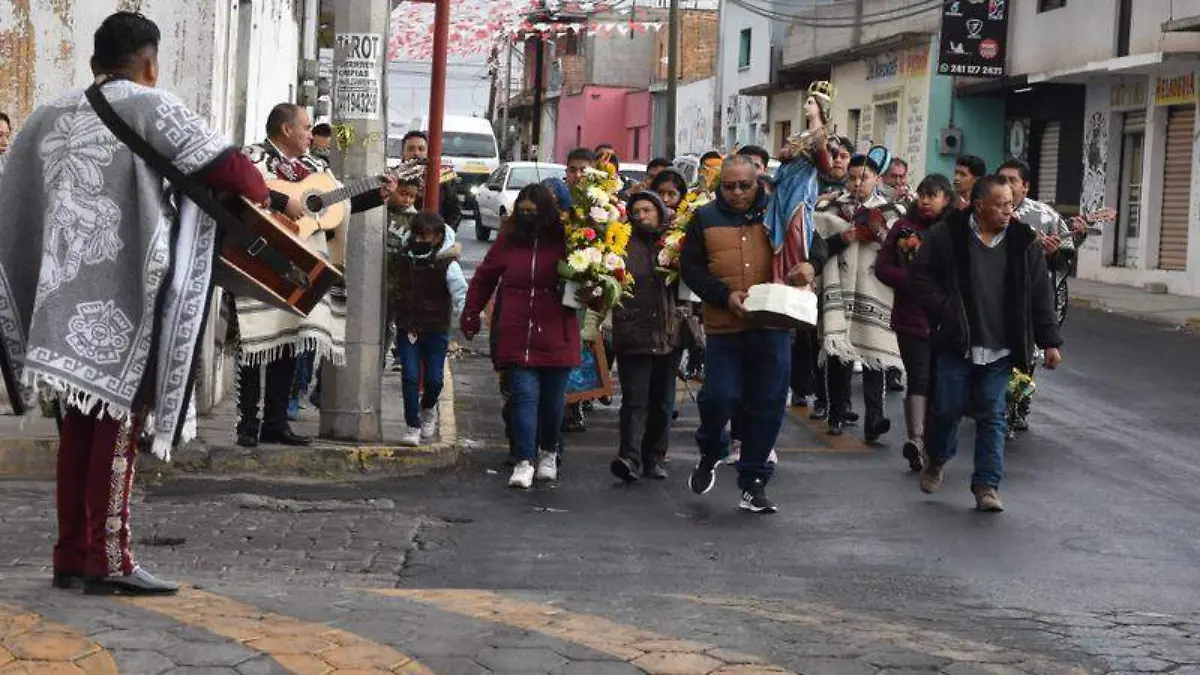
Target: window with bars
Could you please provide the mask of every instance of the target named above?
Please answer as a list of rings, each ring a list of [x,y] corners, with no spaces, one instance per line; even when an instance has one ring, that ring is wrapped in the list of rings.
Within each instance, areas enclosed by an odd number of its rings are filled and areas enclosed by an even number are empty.
[[[1066,5],[1066,0],[1039,0],[1038,11],[1040,13],[1054,10],[1062,8]]]

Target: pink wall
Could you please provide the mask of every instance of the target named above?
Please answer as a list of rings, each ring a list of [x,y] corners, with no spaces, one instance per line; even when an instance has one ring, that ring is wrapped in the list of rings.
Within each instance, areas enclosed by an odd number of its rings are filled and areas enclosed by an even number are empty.
[[[625,96],[625,114],[626,142],[621,152],[621,156],[624,161],[645,164],[650,160],[651,93],[647,91],[628,91]],[[635,141],[638,146],[635,151]]]
[[[628,89],[616,87],[586,86],[580,94],[559,98],[554,159],[558,162],[565,162],[569,151],[578,146],[593,148],[602,143],[611,143],[620,151],[630,145],[626,139],[628,134],[625,122],[625,95]]]

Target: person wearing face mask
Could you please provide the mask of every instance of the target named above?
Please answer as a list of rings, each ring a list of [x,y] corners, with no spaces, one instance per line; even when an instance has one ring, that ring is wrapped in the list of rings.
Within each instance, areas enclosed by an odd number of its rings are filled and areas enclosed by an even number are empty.
[[[416,215],[407,229],[400,234],[400,246],[388,257],[389,305],[397,327],[396,349],[401,371],[406,430],[402,438],[402,445],[414,447],[431,440],[437,435],[439,420],[438,400],[443,386],[443,376],[453,315],[461,313],[467,292],[467,284],[460,263],[461,245],[456,243],[454,233],[437,213],[421,212]],[[421,393],[422,372],[425,389]]]
[[[464,337],[471,341],[481,330],[481,315],[494,295],[496,309],[492,320],[494,368],[505,370],[510,399],[510,423],[515,464],[508,485],[528,490],[536,479],[554,482],[558,477],[561,429],[569,372],[581,362],[580,329],[577,313],[562,304],[557,267],[566,257],[566,241],[555,198],[546,185],[534,184],[524,187],[515,200],[514,212],[471,279],[460,324]]]
[[[903,447],[903,455],[912,471],[920,471],[924,465],[925,432],[932,372],[932,354],[929,338],[929,320],[914,297],[909,286],[909,267],[929,230],[950,211],[957,197],[949,178],[940,174],[931,174],[922,180],[916,191],[916,207],[892,227],[876,261],[875,273],[879,280],[894,290],[894,296],[890,324],[895,332],[907,379],[904,405],[907,439]]]
[[[633,230],[626,257],[626,268],[635,280],[632,294],[613,310],[613,349],[620,362],[619,374],[621,389],[620,426],[618,455],[610,464],[612,474],[626,482],[634,482],[640,476],[657,480],[665,479],[668,475],[661,465],[667,451],[668,433],[675,396],[675,380],[681,356],[679,342],[682,319],[676,304],[677,291],[656,269],[659,241],[667,225],[666,205],[654,192],[637,192],[630,197],[626,207]]]

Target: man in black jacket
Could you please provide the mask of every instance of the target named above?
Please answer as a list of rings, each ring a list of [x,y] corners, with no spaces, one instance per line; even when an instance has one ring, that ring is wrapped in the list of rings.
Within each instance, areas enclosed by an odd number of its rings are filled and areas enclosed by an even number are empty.
[[[1005,400],[1013,367],[1028,369],[1033,362],[1035,346],[1045,349],[1045,367],[1055,369],[1062,361],[1060,338],[1045,259],[1034,230],[1013,218],[1013,193],[1003,178],[988,175],[979,181],[971,209],[957,212],[931,230],[910,269],[910,289],[930,319],[936,378],[932,420],[926,443],[929,459],[921,475],[921,491],[931,494],[941,487],[945,465],[957,452],[958,427],[968,400],[976,406],[975,470],[970,483],[980,511],[1003,511],[997,491],[1004,470]]]

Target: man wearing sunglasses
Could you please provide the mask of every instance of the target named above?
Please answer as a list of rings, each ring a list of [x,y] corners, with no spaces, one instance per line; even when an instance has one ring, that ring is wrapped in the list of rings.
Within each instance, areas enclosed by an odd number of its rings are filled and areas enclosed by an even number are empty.
[[[749,318],[744,304],[751,286],[774,281],[774,252],[764,221],[768,199],[751,157],[735,155],[723,160],[716,200],[698,210],[689,225],[681,259],[682,279],[702,300],[707,343],[705,384],[698,398],[701,421],[696,437],[702,458],[691,475],[690,488],[701,495],[714,487],[716,467],[728,454],[730,442],[727,427],[734,412],[741,410],[741,455],[737,465],[739,486],[742,492],[740,508],[755,513],[774,513],[777,509],[764,492],[775,466],[767,460],[781,428],[787,400],[791,360],[791,331],[784,329],[768,329]],[[825,261],[824,242],[814,236],[808,262],[797,264],[788,276],[788,283],[799,286],[810,283]]]

